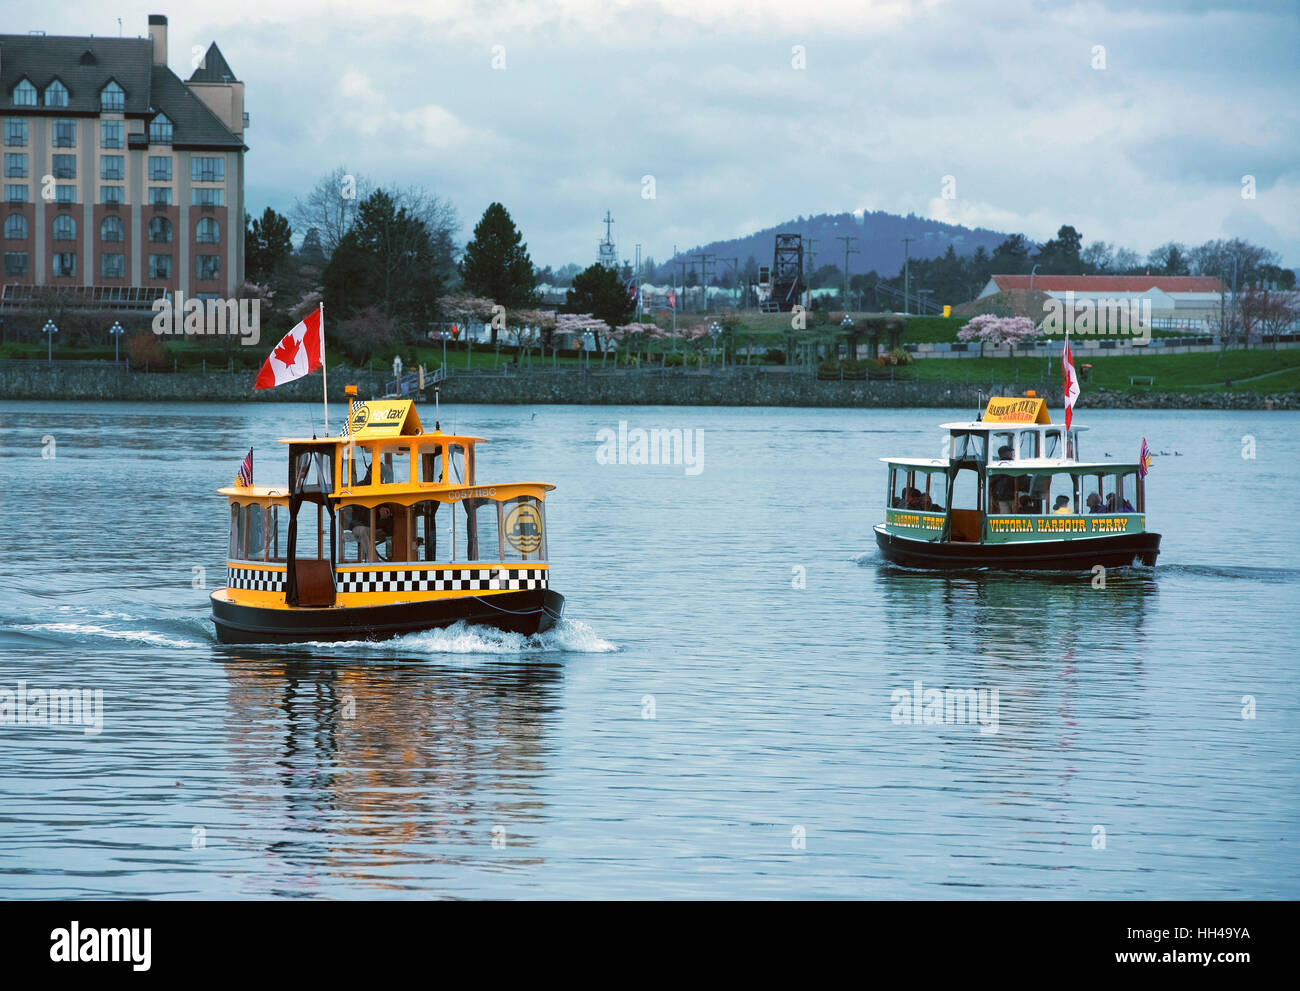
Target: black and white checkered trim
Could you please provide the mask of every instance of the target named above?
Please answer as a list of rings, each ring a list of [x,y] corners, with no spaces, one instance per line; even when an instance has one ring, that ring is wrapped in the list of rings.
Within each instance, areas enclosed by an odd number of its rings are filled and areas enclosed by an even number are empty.
[[[251,568],[235,567],[228,567],[228,587],[232,588],[276,592],[284,592],[286,572]]]
[[[374,571],[338,571],[338,592],[343,593],[378,592],[525,590],[547,588],[547,569],[474,568],[464,569],[447,568],[441,569]]]

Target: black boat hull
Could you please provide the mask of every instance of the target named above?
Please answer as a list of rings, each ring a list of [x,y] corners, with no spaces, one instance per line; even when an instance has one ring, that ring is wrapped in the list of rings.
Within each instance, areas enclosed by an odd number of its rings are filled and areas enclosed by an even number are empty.
[[[1107,568],[1127,567],[1135,564],[1154,565],[1159,552],[1160,534],[1147,532],[1060,540],[1048,540],[987,544],[957,542],[949,543],[915,540],[888,533],[882,525],[875,528],[877,544],[884,559],[902,567],[932,570],[969,570],[974,569],[1068,571],[1091,571],[1097,564]]]
[[[218,642],[225,644],[276,644],[362,640],[376,641],[414,632],[447,627],[461,621],[528,635],[548,630],[563,616],[564,596],[549,589],[530,589],[479,596],[465,596],[389,605],[325,608],[272,609],[233,603],[215,595],[211,597],[212,615]]]

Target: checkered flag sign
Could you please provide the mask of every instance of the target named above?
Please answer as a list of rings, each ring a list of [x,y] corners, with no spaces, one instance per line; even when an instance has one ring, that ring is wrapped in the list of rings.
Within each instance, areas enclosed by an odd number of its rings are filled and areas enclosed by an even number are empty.
[[[351,426],[353,415],[358,407],[362,404],[362,400],[354,398],[350,400],[348,414],[345,420],[341,436],[345,437],[351,435]]]

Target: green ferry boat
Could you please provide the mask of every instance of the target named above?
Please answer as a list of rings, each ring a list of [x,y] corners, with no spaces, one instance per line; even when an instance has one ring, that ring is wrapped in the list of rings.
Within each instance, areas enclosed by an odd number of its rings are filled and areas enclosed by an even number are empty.
[[[881,458],[888,467],[888,488],[885,521],[874,527],[882,558],[896,565],[922,569],[1090,570],[1095,566],[1155,565],[1161,537],[1146,528],[1144,480],[1138,464],[1081,460],[1080,435],[1086,428],[1051,424],[1044,400],[1029,392],[1025,398],[992,397],[980,420],[942,424],[945,435],[940,459]]]

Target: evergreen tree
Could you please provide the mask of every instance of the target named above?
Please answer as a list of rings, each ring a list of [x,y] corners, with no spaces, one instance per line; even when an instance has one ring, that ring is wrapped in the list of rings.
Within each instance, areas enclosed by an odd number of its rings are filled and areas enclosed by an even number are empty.
[[[292,231],[288,219],[268,206],[260,219],[250,219],[246,212],[245,253],[245,270],[247,280],[259,284],[267,284],[283,271],[285,264],[292,256]]]
[[[509,213],[502,204],[494,202],[488,206],[474,230],[473,238],[466,246],[460,268],[465,287],[469,293],[491,299],[497,304],[513,310],[528,308],[537,302],[535,273],[527,248]],[[496,343],[497,327],[492,327],[492,340]]]
[[[630,320],[635,307],[628,293],[625,283],[621,281],[618,272],[596,263],[573,277],[573,287],[567,294],[564,310],[571,313],[587,313],[613,327],[625,324]]]

